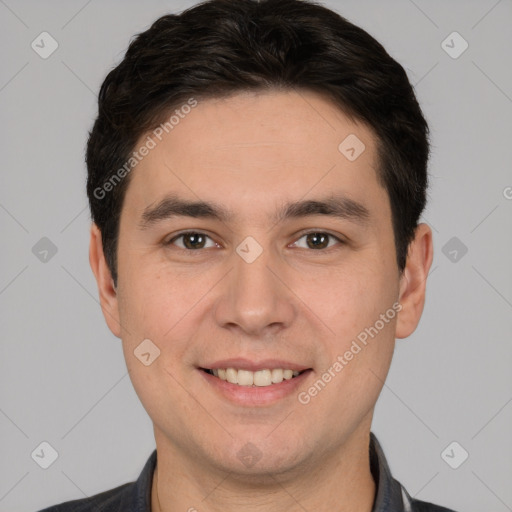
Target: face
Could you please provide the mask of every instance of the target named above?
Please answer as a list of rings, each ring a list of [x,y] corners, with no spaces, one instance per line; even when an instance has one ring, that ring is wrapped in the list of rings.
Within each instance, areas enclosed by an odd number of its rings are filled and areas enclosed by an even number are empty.
[[[96,228],[92,227],[91,260],[100,288],[102,305],[109,327],[122,341],[127,365],[135,390],[154,423],[157,445],[214,469],[252,475],[269,471],[290,472],[327,459],[355,437],[369,430],[373,410],[391,361],[396,336],[407,336],[415,327],[423,307],[424,282],[430,261],[429,233],[424,232],[402,275],[397,267],[389,197],[377,178],[376,140],[369,128],[351,121],[330,102],[311,92],[243,94],[198,103],[161,141],[153,137],[156,145],[132,172],[122,210],[118,246],[118,287],[113,289]]]

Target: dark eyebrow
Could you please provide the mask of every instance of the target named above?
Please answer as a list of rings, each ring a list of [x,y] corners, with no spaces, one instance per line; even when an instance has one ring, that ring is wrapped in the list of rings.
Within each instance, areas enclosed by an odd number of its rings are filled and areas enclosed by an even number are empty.
[[[343,195],[334,195],[325,199],[311,200],[307,200],[291,203],[287,203],[278,213],[276,217],[276,222],[280,222],[289,218],[299,218],[316,215],[324,215],[352,221],[362,224],[366,224],[370,217],[370,211],[362,204]]]
[[[183,216],[197,218],[206,218],[218,220],[224,222],[228,220],[233,216],[228,210],[221,206],[213,203],[201,201],[191,201],[182,199],[174,195],[169,195],[154,206],[150,206],[146,207],[142,215],[140,225],[142,229],[147,228],[156,223],[176,216]]]
[[[362,224],[366,224],[370,216],[369,210],[362,204],[342,195],[334,195],[324,199],[309,200],[287,203],[279,209],[274,218],[276,224],[290,218],[300,218],[317,215],[325,215],[353,221]],[[185,200],[170,194],[155,205],[146,207],[142,215],[140,225],[141,229],[145,229],[156,223],[177,216],[182,216],[196,218],[207,218],[227,222],[234,217],[232,212],[221,205],[210,202]]]

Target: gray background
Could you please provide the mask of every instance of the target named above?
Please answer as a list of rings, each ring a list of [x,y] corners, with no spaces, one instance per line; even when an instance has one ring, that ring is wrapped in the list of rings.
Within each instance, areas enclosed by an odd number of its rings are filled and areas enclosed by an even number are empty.
[[[62,501],[91,495],[135,479],[154,446],[151,422],[138,400],[126,372],[120,342],[109,333],[98,305],[96,287],[88,261],[89,214],[86,205],[83,149],[96,112],[96,94],[106,73],[121,59],[130,38],[164,13],[180,11],[194,1],[0,1],[0,35],[3,47],[0,80],[1,143],[0,220],[2,243],[0,272],[1,342],[0,402],[0,512],[32,511]],[[416,497],[467,512],[512,510],[512,349],[510,341],[512,322],[512,188],[512,65],[512,0],[446,1],[407,0],[362,2],[333,0],[325,3],[374,35],[407,70],[432,129],[432,146],[430,203],[424,218],[434,229],[436,253],[429,282],[426,307],[420,326],[408,340],[399,340],[389,377],[377,406],[373,429],[381,441],[395,477]],[[48,59],[42,59],[30,46],[42,31],[48,31],[60,46]],[[451,442],[457,441],[470,455],[458,469],[452,469],[440,455]],[[45,471],[30,455],[45,440],[58,452],[58,459]],[[470,44],[467,50],[454,60],[440,44],[455,30]],[[48,237],[58,250],[44,262],[31,250],[42,237]],[[457,246],[441,249],[453,236],[458,238]],[[447,42],[459,51],[461,41]],[[462,257],[461,243],[469,250]]]

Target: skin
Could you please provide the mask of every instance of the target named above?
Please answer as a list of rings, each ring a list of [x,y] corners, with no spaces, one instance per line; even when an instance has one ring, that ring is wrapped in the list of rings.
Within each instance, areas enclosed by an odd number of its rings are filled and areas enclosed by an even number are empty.
[[[228,98],[202,101],[133,170],[121,214],[118,254],[118,282],[115,288],[102,250],[100,232],[94,224],[91,229],[90,262],[97,280],[103,313],[111,331],[122,340],[125,358],[135,390],[153,422],[158,458],[152,492],[152,510],[245,511],[318,510],[371,511],[375,493],[368,457],[369,435],[374,407],[388,372],[396,339],[409,336],[417,326],[424,306],[426,280],[432,260],[432,232],[426,224],[419,224],[402,274],[397,267],[389,197],[376,177],[377,159],[373,131],[352,121],[327,100],[312,92],[293,92],[240,93]],[[295,392],[271,405],[253,406],[232,403],[213,389],[197,368],[208,362],[239,356],[256,361],[274,357],[312,368],[298,391],[306,390],[347,350],[360,332],[371,326],[398,300],[403,309],[306,405],[300,403]],[[271,216],[285,202],[328,197],[340,193],[365,206],[369,213],[366,223],[319,214],[275,223]],[[156,205],[170,192],[184,199],[216,202],[232,211],[232,218],[224,222],[214,219],[174,217],[140,228],[143,210]],[[355,134],[367,147],[352,163],[337,148],[349,134]],[[248,235],[254,238],[264,251],[253,263],[246,263],[235,250]],[[160,350],[160,356],[146,367],[133,354],[143,339],[150,339]],[[209,235],[201,249],[185,249],[183,237],[165,244],[186,229]],[[236,454],[250,441],[262,456],[255,465],[247,468]],[[328,248],[312,248],[303,232],[328,233],[340,239],[330,238]]]

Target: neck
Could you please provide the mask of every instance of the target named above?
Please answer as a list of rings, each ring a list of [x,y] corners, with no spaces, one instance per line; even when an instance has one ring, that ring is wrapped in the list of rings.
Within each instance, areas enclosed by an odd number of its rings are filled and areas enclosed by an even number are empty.
[[[242,477],[210,468],[204,463],[192,460],[167,443],[158,443],[160,437],[155,434],[158,458],[152,485],[151,512],[169,512],[176,510],[195,512],[233,512],[242,509],[246,512],[278,512],[284,510],[292,512],[302,512],[306,510],[352,512],[372,512],[376,488],[370,469],[369,456],[369,431],[363,435],[354,435],[338,449],[323,457],[315,467],[310,466],[301,468],[292,476],[279,473]]]

